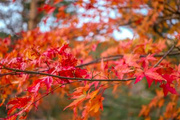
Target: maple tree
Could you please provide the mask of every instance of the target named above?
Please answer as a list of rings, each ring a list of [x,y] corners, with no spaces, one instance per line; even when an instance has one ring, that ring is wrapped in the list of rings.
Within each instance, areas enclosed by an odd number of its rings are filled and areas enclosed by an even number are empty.
[[[45,97],[50,94],[59,93],[63,96],[67,96],[73,101],[63,109],[73,109],[74,119],[81,119],[85,120],[91,117],[95,117],[96,119],[100,119],[100,115],[103,110],[103,101],[105,101],[104,92],[109,88],[113,88],[113,94],[124,85],[130,86],[146,80],[149,88],[153,86],[160,86],[156,91],[156,95],[148,105],[143,105],[139,115],[151,120],[150,112],[154,109],[161,109],[165,104],[165,97],[170,97],[165,110],[159,117],[160,120],[172,118],[173,119],[180,119],[180,106],[178,106],[179,93],[180,67],[179,61],[180,49],[180,32],[177,26],[179,25],[180,1],[157,0],[152,1],[146,0],[104,0],[100,1],[94,0],[85,1],[81,0],[73,1],[58,0],[46,1],[42,4],[36,9],[35,14],[39,13],[44,15],[43,22],[46,23],[51,14],[56,18],[57,27],[52,27],[50,31],[46,32],[41,32],[32,18],[29,23],[30,27],[28,31],[22,31],[17,35],[21,36],[16,41],[12,41],[10,37],[0,39],[0,80],[1,102],[0,106],[6,105],[8,110],[6,118],[1,118],[9,120],[20,119],[25,119],[33,108],[37,109]],[[132,39],[116,41],[112,36],[113,30],[119,30],[119,26],[129,26],[138,36]],[[70,7],[76,10],[81,9],[86,12],[77,11],[72,14],[68,12]],[[144,9],[148,13],[141,13]],[[88,18],[88,22],[81,21]],[[115,17],[111,16],[113,10]],[[68,88],[74,88],[73,92]],[[78,40],[82,37],[82,41]]]

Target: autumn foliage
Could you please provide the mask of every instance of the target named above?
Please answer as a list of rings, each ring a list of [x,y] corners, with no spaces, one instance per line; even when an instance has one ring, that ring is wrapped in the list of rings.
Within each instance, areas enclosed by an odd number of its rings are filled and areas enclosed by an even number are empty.
[[[6,118],[1,118],[6,120],[26,119],[30,111],[34,109],[38,109],[39,104],[42,104],[43,98],[51,94],[58,93],[63,96],[67,96],[73,101],[63,109],[73,109],[73,119],[78,120],[86,120],[92,117],[100,120],[100,115],[103,111],[103,103],[106,99],[103,93],[109,88],[113,88],[112,93],[116,93],[117,89],[121,89],[121,86],[132,86],[146,80],[149,88],[156,85],[156,95],[148,105],[143,105],[141,111],[139,111],[139,117],[142,116],[148,120],[151,119],[150,113],[155,109],[159,109],[165,105],[165,97],[170,98],[162,114],[158,116],[160,120],[173,119],[180,119],[180,107],[178,104],[180,88],[179,84],[180,76],[180,66],[179,62],[180,46],[179,22],[170,24],[167,20],[174,21],[179,18],[179,8],[180,2],[171,1],[168,5],[168,0],[116,0],[101,0],[103,1],[93,0],[86,1],[81,0],[73,1],[65,4],[64,0],[53,0],[45,3],[38,8],[38,13],[44,15],[43,21],[45,25],[52,13],[56,19],[55,23],[61,26],[52,28],[49,32],[42,32],[38,27],[32,30],[24,31],[18,33],[19,37],[17,40],[12,40],[11,36],[0,39],[0,99],[1,101],[0,106],[6,106],[8,112]],[[133,30],[136,35],[133,39],[119,40],[115,40],[112,36],[113,31],[124,25]],[[74,9],[82,9],[86,12],[68,13],[68,8],[73,6]],[[115,12],[115,17],[108,16],[112,10]],[[140,11],[147,10],[145,14]],[[81,21],[86,18],[88,22]],[[172,39],[168,38],[169,35]]]

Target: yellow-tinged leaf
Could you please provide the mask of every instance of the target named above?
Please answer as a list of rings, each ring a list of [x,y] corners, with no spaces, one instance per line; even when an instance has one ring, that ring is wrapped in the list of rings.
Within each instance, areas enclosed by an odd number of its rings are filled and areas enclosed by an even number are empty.
[[[148,115],[150,111],[150,110],[147,106],[143,105],[142,104],[142,108],[139,114],[139,116],[145,115],[143,116],[148,116]]]
[[[90,93],[90,98],[92,99],[98,94],[99,90],[98,88],[97,90]]]
[[[4,104],[5,100],[4,98],[0,104],[0,107]]]
[[[79,96],[79,98],[75,100],[70,104],[64,108],[64,110],[68,108],[68,107],[77,106],[78,105],[86,99],[86,95],[82,94],[83,95]]]
[[[94,110],[92,111],[97,112],[100,108],[100,104],[99,103],[95,103],[91,108],[90,111]]]

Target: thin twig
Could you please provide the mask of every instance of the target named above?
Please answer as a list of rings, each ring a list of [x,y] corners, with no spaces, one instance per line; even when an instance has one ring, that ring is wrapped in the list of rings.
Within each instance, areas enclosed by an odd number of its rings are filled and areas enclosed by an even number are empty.
[[[162,57],[153,67],[157,67],[168,54],[174,49],[175,45],[173,44],[172,46]]]
[[[35,104],[36,102],[47,96],[51,93],[53,92],[64,85],[72,83],[78,82],[80,81],[72,81],[74,82],[64,83],[60,85],[59,85],[50,91],[39,98],[32,103],[31,105]]]
[[[123,58],[123,55],[113,55],[115,56],[110,56],[101,58],[91,61],[90,62],[78,65],[75,67],[82,67],[97,63],[101,62],[102,58],[104,62],[106,61],[110,61],[119,59]],[[175,52],[173,53],[169,53],[168,56],[180,55],[180,52]],[[163,54],[155,54],[154,57],[162,57],[165,55]],[[148,55],[140,55],[140,57],[145,57]]]
[[[0,74],[0,77],[8,75],[17,75],[17,73],[15,72],[8,72],[10,73],[6,73]],[[19,73],[18,72],[18,74],[19,74]]]

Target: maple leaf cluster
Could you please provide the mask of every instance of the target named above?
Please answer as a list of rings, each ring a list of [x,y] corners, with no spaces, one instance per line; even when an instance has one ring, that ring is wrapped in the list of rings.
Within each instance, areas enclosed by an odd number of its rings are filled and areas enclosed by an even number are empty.
[[[157,66],[152,67],[158,60],[154,57],[155,55],[153,54],[145,56],[139,56],[139,50],[144,51],[150,51],[152,47],[158,45],[150,40],[148,43],[150,42],[149,49],[145,47],[147,44],[142,43],[137,44],[134,50],[134,54],[125,54],[119,60],[115,61],[110,61],[106,63],[101,59],[100,67],[96,66],[98,75],[91,75],[88,69],[84,69],[77,67],[78,61],[70,52],[72,51],[68,46],[67,42],[54,36],[59,32],[50,32],[42,33],[38,30],[34,30],[23,34],[23,39],[18,40],[14,47],[12,51],[7,54],[2,54],[4,55],[1,59],[1,85],[7,87],[1,87],[1,90],[4,91],[1,96],[4,101],[16,90],[15,96],[22,96],[20,97],[16,97],[12,99],[7,103],[8,115],[7,119],[14,119],[18,116],[22,119],[26,118],[27,115],[22,114],[27,113],[31,110],[33,106],[37,107],[41,98],[49,94],[54,92],[54,88],[59,87],[64,88],[68,84],[74,83],[73,79],[79,82],[79,86],[76,87],[73,93],[69,94],[70,98],[75,100],[65,108],[73,108],[75,118],[80,118],[86,119],[90,116],[98,117],[100,113],[99,109],[103,110],[102,102],[104,99],[103,94],[105,90],[109,87],[107,84],[108,81],[112,81],[112,83],[115,87],[115,83],[113,81],[128,81],[128,78],[132,78],[135,79],[134,85],[140,81],[144,78],[146,78],[149,88],[154,81],[157,84],[163,89],[165,97],[169,91],[171,94],[177,94],[177,93],[174,87],[174,83],[179,77],[180,66],[175,67],[176,69],[172,68],[169,63],[164,61]],[[159,49],[158,47],[153,49],[154,51],[159,52],[164,48]],[[78,116],[79,111],[82,111],[82,115]],[[38,43],[33,43],[34,39]],[[127,42],[122,43],[127,45]],[[118,78],[114,80],[115,76]],[[86,106],[81,108],[80,106]],[[4,42],[7,38],[3,40]],[[111,72],[109,75],[109,70]],[[100,68],[100,71],[97,69]],[[40,92],[45,91],[47,92]]]
[[[13,50],[7,55],[1,59],[1,85],[7,87],[1,87],[2,91],[5,91],[1,94],[2,99],[7,99],[8,95],[15,90],[17,95],[24,93],[23,97],[16,97],[7,103],[8,107],[8,115],[7,119],[14,118],[21,114],[30,110],[32,106],[38,104],[35,101],[43,95],[40,91],[46,89],[46,94],[51,91],[52,88],[58,85],[67,84],[71,83],[71,79],[55,79],[51,76],[46,76],[44,74],[59,75],[69,77],[77,77],[81,78],[87,76],[87,71],[83,69],[78,68],[74,67],[77,65],[77,60],[70,53],[68,49],[68,44],[64,41],[52,36],[48,38],[46,38],[46,42],[41,38],[45,38],[47,34],[52,34],[50,33],[42,33],[35,31],[29,32],[24,34],[24,38],[18,41]],[[42,72],[44,75],[30,75],[27,73],[20,72],[6,69],[5,70],[3,66],[9,67],[10,68],[26,71]],[[29,44],[32,40],[36,40],[37,43]],[[21,111],[11,116],[12,113],[16,112],[17,109]],[[3,76],[3,74],[10,74],[7,76]],[[58,44],[54,44],[54,42],[57,43]]]

